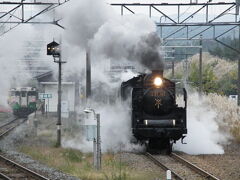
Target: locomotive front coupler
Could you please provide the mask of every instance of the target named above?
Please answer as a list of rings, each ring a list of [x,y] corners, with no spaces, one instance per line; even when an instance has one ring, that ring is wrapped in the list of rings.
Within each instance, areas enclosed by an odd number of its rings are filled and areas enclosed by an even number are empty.
[[[183,142],[183,139],[187,136],[182,136],[181,141],[182,144],[188,144],[185,142]]]

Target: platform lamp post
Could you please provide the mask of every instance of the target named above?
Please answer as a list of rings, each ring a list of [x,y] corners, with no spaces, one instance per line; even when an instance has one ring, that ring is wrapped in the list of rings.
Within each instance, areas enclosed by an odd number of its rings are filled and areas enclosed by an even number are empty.
[[[62,71],[62,64],[67,62],[62,61],[61,54],[61,45],[54,41],[48,44],[47,45],[47,55],[52,55],[55,63],[58,63],[59,67],[58,82],[58,104],[57,108],[58,120],[56,126],[57,124],[57,141],[56,146],[59,147],[61,146],[61,97],[62,81],[61,83],[62,77],[61,79]]]
[[[86,113],[92,113],[94,114],[94,118],[97,122],[97,139],[96,137],[97,143],[96,141],[97,145],[97,151],[96,155],[97,153],[97,158],[96,169],[99,170],[101,169],[101,145],[100,130],[100,114],[96,113],[95,114],[95,110],[91,108],[87,108],[83,111]]]

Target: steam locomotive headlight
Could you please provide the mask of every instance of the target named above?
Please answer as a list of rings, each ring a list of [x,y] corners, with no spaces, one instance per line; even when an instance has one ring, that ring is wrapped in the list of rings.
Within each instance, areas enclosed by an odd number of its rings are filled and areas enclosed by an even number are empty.
[[[148,123],[148,120],[144,120],[144,123],[147,127]]]
[[[161,86],[163,82],[161,78],[160,77],[156,77],[154,80],[154,85],[159,86]]]

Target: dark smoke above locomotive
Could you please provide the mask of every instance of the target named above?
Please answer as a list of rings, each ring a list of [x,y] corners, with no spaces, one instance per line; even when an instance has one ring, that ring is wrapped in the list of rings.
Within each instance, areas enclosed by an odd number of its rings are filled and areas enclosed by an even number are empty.
[[[127,81],[121,84],[121,96],[124,101],[130,97],[131,97],[132,113],[132,131],[133,135],[139,142],[143,143],[147,143],[147,150],[154,152],[160,152],[164,151],[168,153],[172,152],[172,143],[184,138],[187,131],[186,122],[187,96],[185,88],[183,91],[184,99],[185,103],[185,107],[180,107],[176,104],[176,100],[175,83],[163,77],[163,71],[159,70],[154,70],[149,74],[142,74]]]

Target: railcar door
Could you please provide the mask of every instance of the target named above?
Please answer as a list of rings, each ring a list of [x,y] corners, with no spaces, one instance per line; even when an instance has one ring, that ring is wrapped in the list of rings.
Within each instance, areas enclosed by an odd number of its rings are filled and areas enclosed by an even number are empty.
[[[13,102],[19,104],[20,104],[20,92],[18,91],[13,91],[12,94],[12,104]]]
[[[21,91],[21,106],[25,106],[26,107],[28,103],[27,100],[27,92],[25,91]]]
[[[35,103],[36,101],[36,95],[37,95],[36,91],[29,91],[28,94],[28,103],[30,104],[31,103]]]

